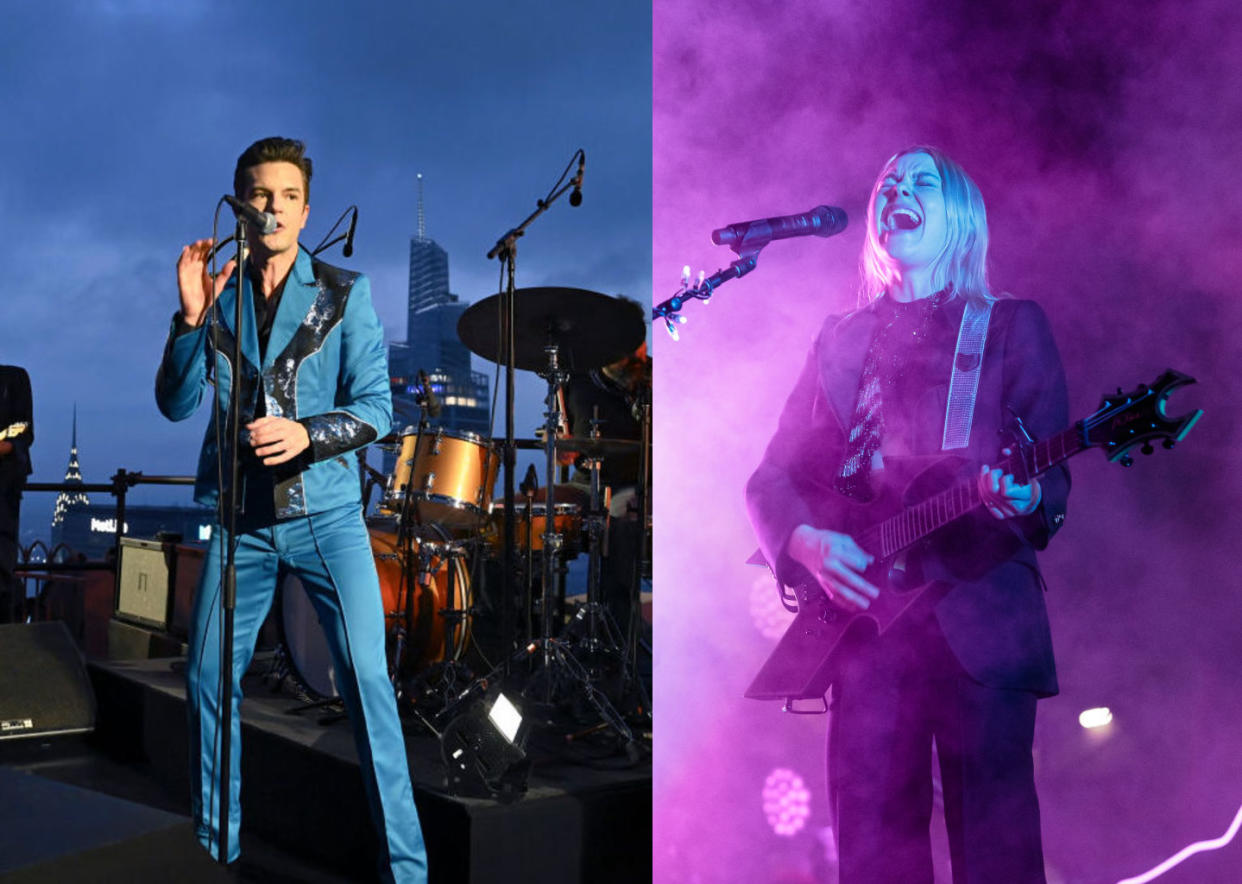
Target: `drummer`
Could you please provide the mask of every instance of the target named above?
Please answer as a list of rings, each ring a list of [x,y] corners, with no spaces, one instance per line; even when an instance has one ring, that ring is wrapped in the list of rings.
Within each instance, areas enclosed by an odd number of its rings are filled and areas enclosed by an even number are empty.
[[[564,388],[566,417],[571,436],[582,438],[590,435],[594,420],[598,420],[599,435],[604,438],[638,441],[642,438],[642,407],[650,401],[651,379],[651,361],[645,340],[632,353],[601,368],[571,374]],[[601,570],[601,595],[620,628],[624,629],[629,618],[629,598],[633,569],[641,566],[640,553],[643,535],[639,521],[637,496],[642,456],[639,446],[622,450],[612,449],[601,459],[600,485],[611,489],[610,516],[607,551]],[[589,466],[578,452],[558,452],[561,465],[577,464],[571,483],[586,487],[590,481]],[[618,298],[624,303],[645,321],[645,312],[637,302],[627,298]]]
[[[641,441],[641,404],[649,400],[651,380],[651,363],[645,340],[634,352],[601,368],[571,375],[564,388],[566,419],[570,436],[584,438],[590,435],[593,420],[597,419],[601,438]],[[634,504],[641,463],[641,453],[636,445],[633,449],[611,451],[601,462],[599,483],[612,491],[611,516],[622,517]],[[578,451],[560,451],[557,459],[563,466],[578,465],[570,481],[575,484],[589,485],[590,473]]]

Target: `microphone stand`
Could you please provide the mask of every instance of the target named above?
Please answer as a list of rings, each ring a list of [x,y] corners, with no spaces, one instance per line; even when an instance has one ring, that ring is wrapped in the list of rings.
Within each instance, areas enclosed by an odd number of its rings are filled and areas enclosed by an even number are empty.
[[[530,657],[536,650],[542,650],[543,673],[546,679],[545,703],[550,705],[553,691],[553,662],[581,687],[603,722],[623,739],[628,754],[635,750],[632,733],[604,695],[594,687],[587,672],[560,641],[551,637],[550,584],[552,577],[552,559],[558,554],[560,539],[554,529],[555,437],[559,412],[554,390],[558,382],[558,346],[548,341],[544,348],[548,363],[546,375],[549,387],[546,447],[547,504],[545,510],[544,585],[544,635],[514,653],[509,653],[501,665],[505,681],[510,677],[513,661]],[[505,264],[507,279],[501,302],[502,359],[506,369],[506,433],[504,451],[504,503],[506,514],[503,543],[505,566],[502,570],[502,598],[504,606],[503,638],[509,650],[513,650],[513,576],[516,570],[514,467],[516,446],[514,441],[515,297],[515,267],[516,245],[528,226],[568,190],[575,187],[575,178],[538,201],[536,210],[517,226],[504,234],[486,255],[488,259],[499,257]]]
[[[672,297],[655,306],[652,314],[653,320],[664,319],[667,329],[674,340],[679,338],[673,321],[682,322],[686,319],[678,315],[686,302],[692,299],[709,300],[715,289],[728,280],[739,278],[755,269],[759,252],[768,241],[756,245],[747,243],[744,237],[738,247],[739,258],[726,267],[721,269],[695,286],[690,286],[687,279],[683,281],[683,287]]]
[[[348,258],[352,257],[354,238],[358,214],[357,205],[350,205],[342,214],[315,248],[310,253],[315,256],[339,242],[344,240],[346,244],[343,249],[343,257]],[[347,215],[352,214],[351,222],[345,233],[337,236],[329,241],[329,237],[335,232]]]
[[[751,222],[741,237],[733,240],[729,247],[740,258],[695,286],[690,286],[688,276],[683,277],[682,288],[671,298],[658,304],[653,310],[653,319],[664,319],[668,331],[675,341],[679,338],[674,322],[686,322],[679,314],[686,301],[692,299],[708,300],[718,286],[731,279],[740,278],[755,269],[759,252],[774,239],[813,233],[820,236],[830,236],[845,230],[846,218],[843,210],[821,206],[807,215],[791,219],[768,219],[762,222]],[[779,232],[774,230],[772,221],[780,222],[794,220],[796,231]],[[716,244],[723,244],[716,235],[725,231],[715,231],[711,237]],[[820,210],[827,212],[828,216],[820,215]],[[814,220],[809,219],[810,214],[818,217]]]
[[[515,325],[514,318],[516,285],[515,276],[517,241],[525,232],[528,226],[575,184],[572,180],[536,202],[536,209],[516,227],[509,230],[499,238],[486,255],[487,260],[498,258],[504,265],[506,284],[501,296],[501,360],[505,367],[505,439],[503,448],[504,506],[509,517],[505,519],[502,545],[504,566],[502,570],[501,594],[503,611],[502,622],[502,639],[506,648],[504,675],[509,676],[515,629],[513,606],[514,578],[517,568],[515,534],[515,486],[514,477],[516,454],[514,423],[515,369]],[[552,533],[552,507],[548,506],[547,532]]]
[[[239,447],[241,442],[240,409],[242,366],[242,350],[243,294],[245,278],[246,240],[246,222],[238,217],[236,229],[236,288],[234,322],[234,347],[230,384],[229,423],[231,454],[229,487],[225,499],[228,543],[221,600],[223,637],[221,648],[222,709],[221,724],[221,769],[218,823],[220,838],[219,864],[228,864],[231,800],[231,742],[234,656],[233,652],[236,597],[236,573],[235,558],[237,543],[236,529],[238,512],[243,499],[238,494],[240,475]]]

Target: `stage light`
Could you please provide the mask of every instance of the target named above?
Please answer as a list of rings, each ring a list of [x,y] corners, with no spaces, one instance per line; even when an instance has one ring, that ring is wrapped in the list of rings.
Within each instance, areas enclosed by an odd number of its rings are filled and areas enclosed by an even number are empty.
[[[788,768],[776,768],[767,776],[762,792],[763,808],[768,824],[778,836],[791,837],[804,827],[810,814],[810,793],[800,776]]]
[[[440,735],[442,758],[448,772],[448,787],[453,794],[480,797],[490,797],[505,801],[514,800],[526,791],[530,765],[524,750],[528,728],[519,710],[504,694],[497,691],[490,703],[486,698],[475,700],[451,720]]]
[[[497,697],[488,713],[488,718],[511,744],[515,742],[522,722],[521,714],[502,692]]]
[[[750,591],[749,605],[750,615],[757,630],[766,638],[776,641],[784,634],[794,617],[792,613],[785,609],[780,600],[779,589],[766,568],[753,582]]]
[[[1110,709],[1106,707],[1098,707],[1085,710],[1080,714],[1078,719],[1081,726],[1086,729],[1095,729],[1104,727],[1110,724],[1113,720],[1113,716]]]

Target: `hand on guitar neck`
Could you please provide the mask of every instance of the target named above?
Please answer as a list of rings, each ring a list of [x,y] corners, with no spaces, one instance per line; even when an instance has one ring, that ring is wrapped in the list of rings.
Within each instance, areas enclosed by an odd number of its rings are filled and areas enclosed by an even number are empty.
[[[829,599],[847,610],[866,610],[879,593],[878,588],[866,579],[863,573],[875,560],[874,556],[864,551],[850,535],[825,529],[819,529],[804,523],[794,530],[788,543],[788,554],[813,575]],[[1022,485],[1012,474],[984,465],[981,469],[978,482],[979,492],[983,505],[997,519],[1013,518],[1033,513],[1041,502],[1042,490],[1037,479]]]
[[[1033,478],[1029,484],[1019,484],[1013,475],[1001,472],[1002,470],[984,465],[981,469],[979,480],[979,491],[983,505],[997,520],[1028,515],[1037,509],[1042,499],[1042,490],[1037,478]]]

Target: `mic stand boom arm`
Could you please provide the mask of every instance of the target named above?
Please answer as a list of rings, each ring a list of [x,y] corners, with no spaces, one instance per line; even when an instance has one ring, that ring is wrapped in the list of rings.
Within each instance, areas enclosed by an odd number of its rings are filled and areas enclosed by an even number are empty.
[[[677,294],[655,306],[652,313],[653,320],[663,319],[671,336],[676,340],[678,335],[674,322],[685,323],[685,318],[679,315],[685,304],[691,299],[709,300],[717,287],[729,280],[739,278],[751,272],[757,265],[758,254],[766,242],[756,246],[746,247],[743,240],[743,244],[739,251],[739,258],[726,267],[719,270],[711,276],[702,280],[695,286],[691,286],[686,282]]]
[[[657,305],[653,310],[653,320],[663,319],[670,335],[677,341],[678,335],[674,322],[685,323],[685,318],[679,315],[684,304],[690,299],[709,300],[715,289],[727,281],[745,276],[756,268],[759,252],[774,239],[772,227],[768,224],[754,224],[747,229],[744,235],[731,243],[730,247],[739,257],[729,265],[703,280],[696,286],[690,286],[687,278],[683,280],[683,288],[671,298]]]

